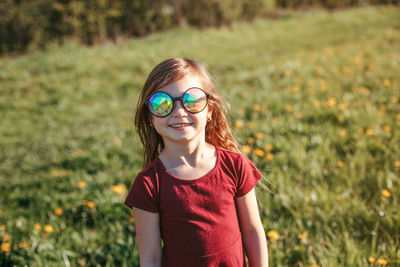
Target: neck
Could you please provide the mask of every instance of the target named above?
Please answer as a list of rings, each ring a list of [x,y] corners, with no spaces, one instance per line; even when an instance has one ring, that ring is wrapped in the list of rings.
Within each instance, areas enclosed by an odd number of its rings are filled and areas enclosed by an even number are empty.
[[[212,145],[206,143],[204,139],[196,142],[182,143],[183,144],[175,143],[171,144],[166,142],[163,150],[160,154],[161,160],[166,163],[171,163],[176,162],[172,165],[179,164],[192,165],[193,167],[197,163],[205,159],[209,156],[210,152],[214,149]]]

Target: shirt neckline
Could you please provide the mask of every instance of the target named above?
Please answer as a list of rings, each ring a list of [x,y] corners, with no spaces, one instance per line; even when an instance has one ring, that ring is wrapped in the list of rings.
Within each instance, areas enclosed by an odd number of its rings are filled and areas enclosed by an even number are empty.
[[[170,173],[167,169],[162,162],[159,157],[159,155],[157,155],[157,162],[161,169],[161,171],[174,180],[184,183],[194,183],[204,179],[208,177],[213,173],[214,173],[217,168],[218,164],[219,166],[220,156],[220,152],[217,146],[214,146],[216,153],[216,159],[214,167],[208,172],[202,176],[199,177],[194,179],[184,179],[176,176]]]

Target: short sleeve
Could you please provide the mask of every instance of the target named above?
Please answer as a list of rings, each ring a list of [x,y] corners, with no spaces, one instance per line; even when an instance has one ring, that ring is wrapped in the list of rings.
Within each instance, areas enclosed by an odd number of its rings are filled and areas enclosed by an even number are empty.
[[[262,174],[251,161],[244,156],[242,156],[239,162],[238,171],[238,181],[237,190],[235,196],[236,197],[240,197],[245,195],[253,189],[257,184],[262,177],[263,176]]]
[[[131,208],[133,207],[145,210],[150,212],[157,213],[159,212],[158,198],[157,187],[155,182],[149,177],[145,176],[141,173],[139,173],[134,182],[128,194],[124,203],[127,206]]]

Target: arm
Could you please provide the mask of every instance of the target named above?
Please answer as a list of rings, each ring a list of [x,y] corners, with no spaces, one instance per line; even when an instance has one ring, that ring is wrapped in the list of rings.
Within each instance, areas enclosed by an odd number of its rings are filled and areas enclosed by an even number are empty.
[[[140,259],[140,266],[145,267],[161,267],[161,257],[162,253],[161,244],[161,239],[159,225],[159,214],[150,212],[137,208],[133,208],[133,212],[135,221],[136,233],[136,239],[138,244]]]
[[[251,267],[268,267],[268,252],[266,238],[265,234],[260,218],[257,203],[254,187],[250,192],[243,196],[236,199],[238,211],[240,226],[244,242],[245,248],[246,253]]]

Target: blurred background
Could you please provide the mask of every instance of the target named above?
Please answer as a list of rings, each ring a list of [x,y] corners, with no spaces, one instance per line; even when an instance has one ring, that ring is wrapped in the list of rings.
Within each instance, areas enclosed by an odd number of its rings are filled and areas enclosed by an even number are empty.
[[[400,9],[398,0],[327,0],[282,0],[118,1],[102,0],[84,1],[52,0],[20,1],[2,0],[0,7],[0,266],[140,266],[136,244],[134,220],[129,209],[122,204],[131,185],[142,164],[142,146],[132,123],[138,95],[148,74],[156,64],[170,57],[188,57],[207,63],[219,93],[230,103],[229,122],[243,151],[265,175],[256,189],[262,220],[268,239],[271,266],[400,266],[400,187],[399,183],[400,169]]]

